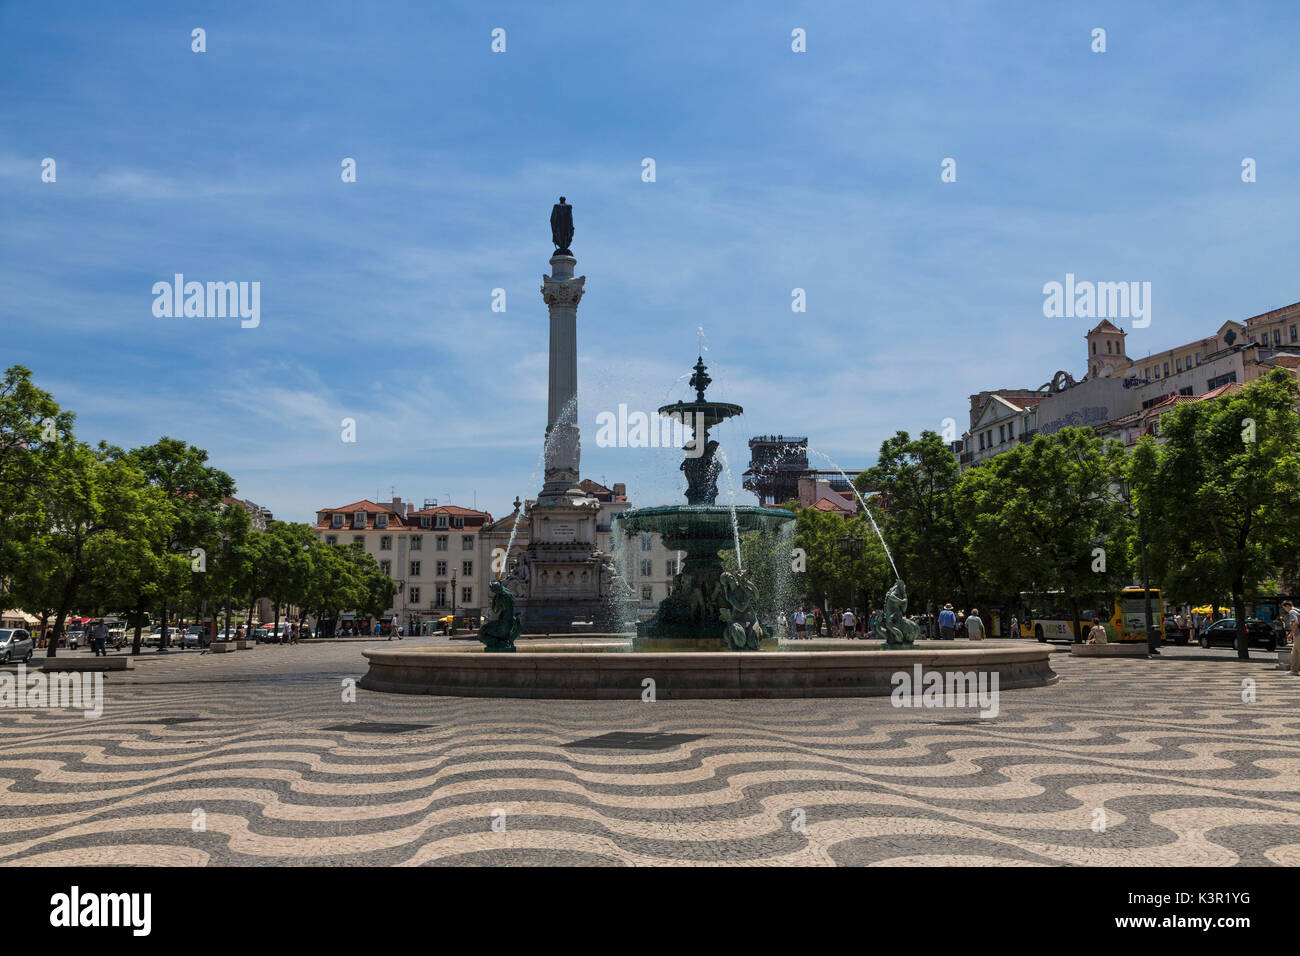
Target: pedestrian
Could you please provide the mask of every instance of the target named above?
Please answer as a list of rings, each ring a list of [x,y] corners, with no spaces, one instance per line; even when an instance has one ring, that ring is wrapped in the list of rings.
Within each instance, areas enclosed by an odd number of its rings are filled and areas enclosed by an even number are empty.
[[[807,617],[805,612],[801,607],[794,612],[795,640],[801,640],[805,638]]]
[[[842,617],[842,623],[844,635],[851,639],[856,639],[856,631],[857,621],[856,617],[851,609],[844,609]]]
[[[1010,636],[1016,638],[1020,638],[1021,636],[1018,619],[1015,615],[1012,615],[1010,622]]]
[[[967,639],[983,641],[986,637],[986,630],[977,608],[973,608],[969,616],[965,619]]]
[[[1283,602],[1282,609],[1286,616],[1289,637],[1292,645],[1291,658],[1291,674],[1300,674],[1300,611],[1289,599]]]
[[[940,613],[938,620],[940,631],[940,639],[949,640],[955,639],[956,627],[956,617],[951,603],[946,603]]]
[[[93,656],[106,656],[107,627],[102,619],[97,619],[92,626],[91,633],[91,644]]]
[[[1108,643],[1107,633],[1103,622],[1105,617],[1105,611],[1099,611],[1094,616],[1094,622],[1092,628],[1090,629],[1086,643],[1095,645]]]

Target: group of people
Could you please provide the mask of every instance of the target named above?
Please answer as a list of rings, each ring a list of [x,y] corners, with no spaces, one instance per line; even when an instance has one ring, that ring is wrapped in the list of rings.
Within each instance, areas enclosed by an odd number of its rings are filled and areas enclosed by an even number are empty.
[[[983,640],[987,638],[988,632],[977,608],[972,608],[969,613],[955,611],[951,603],[946,603],[938,616],[939,638],[945,640],[963,639],[974,640]],[[1011,633],[1018,633],[1018,621],[1013,617],[1011,621]]]
[[[783,629],[787,629],[791,640],[813,639],[821,636],[852,639],[869,639],[873,637],[882,612],[874,612],[867,616],[859,614],[850,608],[837,608],[824,614],[820,608],[808,610],[801,607],[780,617],[778,623]]]

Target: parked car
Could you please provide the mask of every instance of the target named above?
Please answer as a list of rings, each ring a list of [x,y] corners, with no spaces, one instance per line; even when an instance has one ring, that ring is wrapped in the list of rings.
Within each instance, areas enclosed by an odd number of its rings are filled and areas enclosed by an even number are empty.
[[[77,630],[79,631],[70,631],[65,633],[64,642],[64,646],[76,650],[79,646],[88,644],[88,640],[86,632]]]
[[[1214,646],[1234,646],[1236,639],[1236,621],[1232,618],[1225,618],[1211,624],[1202,631],[1199,640],[1200,646],[1205,649]],[[1250,644],[1262,647],[1269,651],[1275,650],[1277,645],[1276,631],[1268,622],[1248,618],[1246,622],[1247,633]]]
[[[110,628],[107,644],[115,649],[121,649],[129,643],[132,639],[124,628]]]
[[[197,648],[207,645],[207,628],[201,625],[192,625],[186,629],[183,635],[179,635],[183,647],[188,648]]]
[[[31,661],[34,652],[35,642],[29,631],[25,629],[0,629],[0,663],[8,663],[15,660],[25,663]]]

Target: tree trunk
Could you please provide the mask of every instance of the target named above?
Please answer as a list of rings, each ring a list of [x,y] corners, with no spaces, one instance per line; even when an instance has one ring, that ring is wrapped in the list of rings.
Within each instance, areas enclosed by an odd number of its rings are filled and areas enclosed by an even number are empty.
[[[1070,630],[1072,635],[1073,643],[1082,643],[1082,637],[1079,624],[1079,610],[1077,597],[1072,594],[1068,597],[1068,606],[1071,614],[1070,623]]]
[[[69,577],[68,582],[64,589],[56,615],[54,630],[46,655],[47,659],[56,658],[58,644],[68,612],[73,604],[79,583],[79,572],[75,571]]]
[[[132,645],[132,656],[141,654],[144,602],[142,595],[137,600],[134,610],[135,616],[135,622],[134,635]]]
[[[1244,585],[1241,579],[1233,584],[1232,596],[1236,627],[1235,645],[1238,659],[1243,660],[1249,660],[1249,641],[1246,623],[1244,596]]]
[[[278,601],[273,604],[274,611],[273,622],[273,635],[278,635],[279,630],[280,608],[279,602]]]
[[[161,627],[159,645],[159,651],[165,650],[168,646],[169,640],[167,613],[167,605],[165,601],[161,606],[160,612],[161,622]]]

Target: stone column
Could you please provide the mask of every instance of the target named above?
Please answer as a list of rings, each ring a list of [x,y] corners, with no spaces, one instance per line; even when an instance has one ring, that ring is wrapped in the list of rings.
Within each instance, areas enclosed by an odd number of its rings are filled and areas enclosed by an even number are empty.
[[[579,429],[577,423],[577,392],[576,317],[578,304],[584,293],[585,276],[574,277],[575,258],[569,254],[557,254],[550,259],[552,275],[543,277],[542,296],[548,307],[550,320],[548,422],[546,433],[545,478],[539,501],[552,501],[570,494],[582,494],[578,488],[580,460]]]

